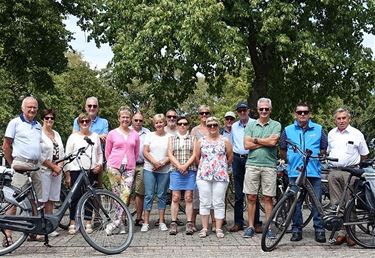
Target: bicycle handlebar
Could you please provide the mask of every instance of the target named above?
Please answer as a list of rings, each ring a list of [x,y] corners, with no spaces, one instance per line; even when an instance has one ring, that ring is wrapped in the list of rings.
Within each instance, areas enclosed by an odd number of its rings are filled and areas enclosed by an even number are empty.
[[[87,136],[85,136],[84,139],[87,143],[87,145],[88,146],[79,148],[76,152],[71,153],[63,158],[54,162],[57,164],[68,160],[67,164],[71,162],[79,156],[86,152],[86,151],[90,145],[94,145],[94,142]]]
[[[317,155],[312,155],[312,151],[308,149],[305,150],[307,151],[303,151],[297,144],[293,142],[288,139],[286,139],[286,143],[291,145],[293,149],[298,151],[299,153],[305,157],[313,158],[315,159],[319,159],[320,161],[324,161],[326,160],[336,162],[338,161],[338,158],[334,158],[330,157],[323,155],[325,156]]]

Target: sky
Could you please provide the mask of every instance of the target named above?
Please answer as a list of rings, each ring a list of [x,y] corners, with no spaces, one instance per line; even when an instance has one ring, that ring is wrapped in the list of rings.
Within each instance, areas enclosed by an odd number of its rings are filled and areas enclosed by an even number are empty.
[[[73,48],[75,50],[81,53],[85,61],[87,61],[92,69],[97,69],[99,70],[105,68],[108,62],[113,58],[113,54],[108,44],[104,44],[98,49],[93,41],[87,42],[86,38],[87,34],[80,29],[76,24],[78,19],[73,16],[69,16],[65,22],[68,30],[74,33],[75,40],[71,41],[70,44]],[[367,34],[364,38],[363,46],[370,47],[375,55],[375,36]]]

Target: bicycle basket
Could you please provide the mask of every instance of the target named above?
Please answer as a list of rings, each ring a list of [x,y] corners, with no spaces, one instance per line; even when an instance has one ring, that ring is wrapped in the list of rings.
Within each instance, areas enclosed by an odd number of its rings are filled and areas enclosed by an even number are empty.
[[[10,186],[12,181],[13,174],[13,170],[12,169],[1,166],[0,167],[0,186]]]
[[[366,180],[364,185],[365,189],[365,197],[366,203],[371,212],[375,212],[375,170],[370,166],[371,167],[364,168],[365,172],[364,174],[365,180]]]

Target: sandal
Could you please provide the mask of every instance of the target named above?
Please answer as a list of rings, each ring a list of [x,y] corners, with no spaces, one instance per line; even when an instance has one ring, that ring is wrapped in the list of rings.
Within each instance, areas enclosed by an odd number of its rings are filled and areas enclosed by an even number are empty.
[[[208,237],[207,236],[207,229],[202,229],[199,233],[199,237],[202,238]]]
[[[222,229],[216,229],[216,234],[217,238],[224,238],[224,234]]]
[[[44,240],[44,236],[42,236],[34,234],[30,234],[27,240],[27,241],[32,242],[34,241],[39,242],[43,242]]]
[[[68,229],[68,233],[71,235],[74,235],[76,233],[76,229],[75,225],[70,225]]]
[[[13,243],[12,237],[10,236],[6,237],[5,235],[2,242],[2,246],[4,247],[8,247],[12,245]]]
[[[87,234],[91,234],[93,231],[92,224],[91,223],[87,223],[85,226],[85,230]]]

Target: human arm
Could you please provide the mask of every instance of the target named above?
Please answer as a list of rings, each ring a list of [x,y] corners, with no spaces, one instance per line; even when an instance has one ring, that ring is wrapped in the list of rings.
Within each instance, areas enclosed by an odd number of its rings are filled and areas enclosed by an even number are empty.
[[[225,146],[226,152],[227,162],[229,165],[232,164],[233,158],[233,149],[231,144],[229,140],[226,137],[225,142]]]
[[[101,146],[101,141],[99,136],[96,136],[94,140],[95,144],[94,144],[93,148],[96,148],[94,152],[95,152],[96,157],[96,161],[97,161],[94,168],[93,169],[93,173],[96,174],[100,173],[103,169],[103,154]]]
[[[13,139],[8,137],[4,137],[2,148],[4,156],[9,165],[11,165],[13,161],[12,152],[12,147]]]
[[[197,140],[195,146],[195,161],[198,166],[200,161],[201,155],[201,140]]]
[[[170,161],[173,166],[175,166],[179,171],[183,170],[181,168],[181,165],[178,160],[174,157],[173,153],[172,138],[171,136],[168,141],[168,156]]]

